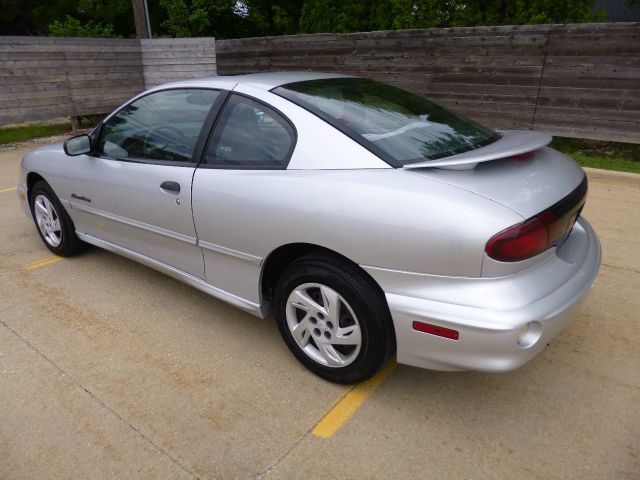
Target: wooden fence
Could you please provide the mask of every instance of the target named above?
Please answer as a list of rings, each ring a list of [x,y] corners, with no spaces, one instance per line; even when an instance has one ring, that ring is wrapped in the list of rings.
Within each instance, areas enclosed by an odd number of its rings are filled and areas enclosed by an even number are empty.
[[[134,95],[153,85],[186,78],[199,77],[216,74],[215,44],[213,38],[143,40],[42,37],[0,37],[0,124],[63,117],[107,113]]]
[[[615,23],[609,24],[538,25],[392,31],[348,34],[325,34],[221,40],[216,43],[219,74],[223,75],[275,70],[307,70],[344,72],[384,81],[440,102],[455,110],[495,128],[529,128],[545,130],[557,135],[640,143],[640,23]]]
[[[277,70],[309,70],[346,72],[391,83],[437,101],[495,128],[533,128],[559,135],[640,143],[640,23],[635,23],[514,26],[413,30],[344,34],[325,34],[237,39],[214,42],[211,38],[140,40],[23,37],[0,37],[0,124],[57,117],[106,113],[146,87],[178,79],[214,75],[217,71],[222,75]]]
[[[142,60],[144,81],[147,88],[171,81],[182,80],[206,76],[216,75],[216,63],[215,42],[214,38],[183,38],[179,39],[164,39],[140,40],[142,52]]]

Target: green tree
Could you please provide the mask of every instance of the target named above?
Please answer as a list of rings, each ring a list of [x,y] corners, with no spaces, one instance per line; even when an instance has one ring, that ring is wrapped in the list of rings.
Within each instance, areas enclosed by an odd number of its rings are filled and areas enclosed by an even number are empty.
[[[436,27],[493,25],[584,22],[605,20],[605,12],[593,12],[594,0],[439,0],[354,0],[347,2],[339,0],[305,0],[300,21],[300,31],[308,33],[325,32],[346,32],[388,29],[427,28]]]
[[[167,0],[147,0],[153,36],[215,36],[219,38],[231,38],[270,35],[327,32],[341,32],[462,26],[544,23],[566,23],[605,20],[605,12],[593,12],[594,0]],[[135,34],[131,0],[0,0],[0,35],[48,35],[50,24],[56,34],[91,33],[91,28],[96,28],[96,34],[111,34],[102,27],[111,25],[114,36],[130,37]],[[640,5],[640,0],[626,0],[631,5]]]
[[[553,0],[454,0],[448,12],[451,26],[500,25],[521,24],[568,23],[598,21],[604,20],[606,16],[603,12],[593,12],[594,0],[565,0],[561,1]]]
[[[100,23],[90,23],[83,24],[77,19],[67,14],[64,21],[55,20],[54,22],[49,25],[49,33],[53,36],[82,37],[113,37],[117,36],[113,30],[113,26],[110,24],[104,25]]]
[[[388,2],[377,2],[375,9],[375,18],[377,19],[375,29],[391,29],[395,30],[408,29],[432,28],[446,25],[448,22],[446,3],[439,0],[391,0]]]
[[[175,37],[196,36],[214,36],[218,38],[232,38],[265,35],[265,29],[258,14],[251,15],[247,4],[233,0],[159,0],[158,4],[159,10],[153,10],[150,4],[150,14],[154,36],[161,36],[167,35]],[[158,24],[158,19],[161,19],[158,28],[153,26]]]
[[[300,23],[300,32],[309,33],[334,32],[341,33],[371,30],[369,18],[372,8],[369,1],[363,0],[352,0],[345,2],[338,0],[306,0],[302,9]]]
[[[46,35],[48,26],[52,21],[64,19],[66,14],[73,14],[78,0],[0,0],[0,35]]]
[[[77,0],[76,14],[71,14],[82,22],[89,23],[111,25],[114,31],[117,36],[128,37],[135,35],[135,26],[133,16],[132,0]]]
[[[165,30],[169,34],[176,37],[203,36],[207,34],[211,25],[209,18],[209,11],[210,7],[205,0],[160,0],[160,6],[165,9],[167,15],[166,19],[161,25]]]
[[[295,34],[299,32],[302,9],[306,0],[244,0],[241,4],[245,7],[244,11],[247,21],[255,28],[257,28],[267,35]]]

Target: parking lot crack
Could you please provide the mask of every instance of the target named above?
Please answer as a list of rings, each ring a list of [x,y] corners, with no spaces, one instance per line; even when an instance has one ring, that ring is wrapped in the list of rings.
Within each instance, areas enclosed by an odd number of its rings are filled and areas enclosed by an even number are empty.
[[[256,480],[262,480],[282,462],[299,444],[311,434],[313,427],[309,429],[302,435],[287,449],[278,457],[264,470],[256,476]]]
[[[310,428],[302,435],[287,449],[278,457],[264,470],[256,476],[256,480],[262,480],[282,462],[294,449],[308,437],[312,434],[313,431],[317,424],[317,423]],[[334,406],[339,403],[343,399],[352,391],[357,387],[354,385],[347,389],[338,399],[335,403]]]
[[[173,456],[165,449],[157,443],[141,430],[125,418],[113,408],[106,403],[71,374],[40,350],[27,339],[4,321],[0,319],[0,324],[26,345],[34,352],[50,364],[58,371],[69,379],[74,384],[88,394],[92,399],[122,422],[156,450],[166,457],[176,466],[189,475],[192,479],[199,479],[199,477],[190,469]]]
[[[608,264],[603,262],[602,265],[607,267],[615,269],[629,272],[633,273],[640,274],[640,271],[630,268],[623,267],[615,265]]]

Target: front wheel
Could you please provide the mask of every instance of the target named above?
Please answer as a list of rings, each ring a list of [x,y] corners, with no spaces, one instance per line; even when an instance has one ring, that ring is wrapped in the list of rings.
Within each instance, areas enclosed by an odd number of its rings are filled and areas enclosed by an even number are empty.
[[[330,381],[341,383],[352,383],[362,381],[374,375],[389,359],[394,352],[395,345],[392,323],[383,294],[370,278],[356,266],[329,256],[307,256],[295,261],[287,268],[277,283],[274,297],[277,322],[281,333],[289,348],[299,361],[316,374]]]
[[[70,256],[78,252],[81,246],[81,242],[75,233],[75,229],[71,219],[50,186],[45,181],[39,181],[32,188],[30,195],[30,201],[33,218],[41,238],[49,250],[53,253],[60,256]]]

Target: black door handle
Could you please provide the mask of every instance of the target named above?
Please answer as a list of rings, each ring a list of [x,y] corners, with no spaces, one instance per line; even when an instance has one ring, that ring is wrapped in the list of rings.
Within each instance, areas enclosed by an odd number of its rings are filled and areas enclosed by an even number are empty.
[[[164,181],[160,186],[161,189],[170,192],[175,193],[179,193],[180,191],[180,184],[176,182],[170,181]]]

